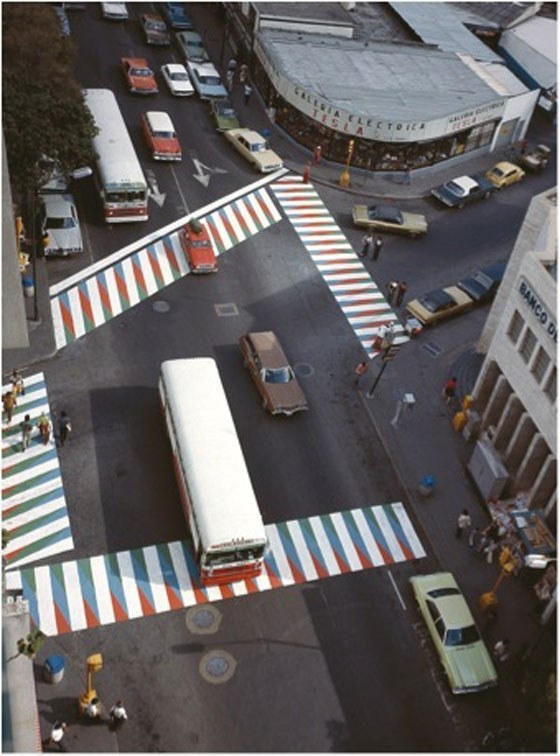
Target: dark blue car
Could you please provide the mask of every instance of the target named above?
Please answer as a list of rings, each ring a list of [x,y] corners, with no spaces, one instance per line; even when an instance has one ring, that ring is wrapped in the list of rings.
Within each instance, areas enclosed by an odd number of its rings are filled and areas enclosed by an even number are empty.
[[[493,299],[503,278],[507,264],[503,261],[488,266],[481,269],[472,275],[464,278],[457,282],[457,286],[466,293],[477,303],[483,304]]]
[[[466,204],[482,198],[487,199],[496,191],[496,187],[482,176],[477,174],[469,176],[461,176],[432,189],[431,193],[434,197],[447,206],[452,207],[461,208]]]
[[[163,14],[172,29],[193,29],[193,24],[183,4],[179,3],[168,2],[163,4]]]

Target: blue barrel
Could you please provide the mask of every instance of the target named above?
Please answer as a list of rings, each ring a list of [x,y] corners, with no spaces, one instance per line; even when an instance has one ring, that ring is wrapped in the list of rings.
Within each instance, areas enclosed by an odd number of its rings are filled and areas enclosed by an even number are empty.
[[[65,657],[58,655],[52,655],[47,658],[44,663],[44,676],[46,681],[54,684],[59,682],[63,679],[65,668]]]
[[[22,283],[24,292],[24,296],[28,297],[30,298],[34,296],[34,282],[32,278],[24,277],[22,279]]]
[[[432,475],[426,475],[420,480],[418,488],[421,495],[426,496],[430,496],[433,492],[435,487],[436,481],[435,477]]]

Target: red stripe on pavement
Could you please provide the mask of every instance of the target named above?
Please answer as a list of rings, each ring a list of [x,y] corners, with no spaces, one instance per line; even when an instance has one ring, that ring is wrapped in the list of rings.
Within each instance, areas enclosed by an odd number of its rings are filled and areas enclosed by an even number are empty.
[[[83,599],[83,605],[86,618],[87,628],[96,627],[100,625],[99,619],[98,618],[93,611],[86,599]]]
[[[91,325],[90,329],[95,328],[95,324],[91,303],[89,299],[82,290],[78,287],[77,291],[79,296],[80,304],[83,313]]]
[[[66,633],[71,631],[71,627],[56,603],[54,603],[55,617],[56,623],[59,633]]]
[[[72,315],[70,311],[64,304],[59,297],[59,304],[62,317],[64,325],[67,330],[72,336],[75,340],[76,336]]]
[[[115,620],[116,621],[127,621],[129,618],[127,614],[122,607],[120,603],[113,593],[111,591],[111,598]]]
[[[103,308],[108,312],[111,317],[114,314],[112,309],[110,300],[107,289],[100,279],[97,279],[98,289]]]

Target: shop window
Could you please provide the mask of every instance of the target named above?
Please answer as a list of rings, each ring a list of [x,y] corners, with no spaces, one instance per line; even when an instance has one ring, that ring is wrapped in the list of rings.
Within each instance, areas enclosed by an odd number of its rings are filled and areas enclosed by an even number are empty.
[[[541,347],[539,347],[531,368],[531,371],[539,385],[542,382],[551,360],[546,351]]]
[[[551,402],[551,403],[555,403],[556,399],[556,367],[553,367],[548,378],[544,387],[544,392],[547,397]]]
[[[513,315],[507,330],[507,334],[512,342],[517,345],[517,343],[523,327],[524,321],[519,312],[516,310]]]
[[[528,326],[522,338],[521,345],[519,351],[524,362],[528,363],[530,360],[534,350],[537,343],[537,339],[535,335]]]

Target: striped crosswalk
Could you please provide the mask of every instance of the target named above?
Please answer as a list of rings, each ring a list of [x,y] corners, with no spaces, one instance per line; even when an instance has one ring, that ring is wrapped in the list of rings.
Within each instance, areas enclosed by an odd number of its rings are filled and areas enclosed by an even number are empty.
[[[50,417],[52,425],[45,381],[43,372],[25,378],[25,394],[18,397],[18,402],[11,424],[2,427],[2,527],[8,531],[9,542],[3,552],[4,561],[8,568],[14,568],[74,548],[60,471],[58,455],[53,436],[47,445],[43,445],[36,423],[39,416],[44,412]],[[34,427],[30,444],[26,451],[22,451],[20,423],[28,413]],[[4,385],[2,392],[10,388]]]
[[[79,281],[69,283],[66,287],[64,281],[51,289],[51,308],[56,344],[59,349],[71,343],[151,296],[189,273],[189,266],[179,240],[178,229],[157,237],[140,240],[132,249],[126,247],[120,260],[119,253],[112,255],[106,267],[93,266],[92,272],[83,271]],[[209,232],[218,255],[281,220],[281,215],[265,187],[260,187],[199,218]],[[175,223],[176,229],[183,224]]]
[[[202,587],[187,542],[179,541],[40,567],[21,569],[15,578],[29,603],[32,620],[46,635],[54,635],[142,617],[207,602],[222,600],[424,557],[425,552],[402,503],[393,503],[286,522],[265,527],[270,545],[265,558],[265,568],[259,577],[220,586]]]
[[[349,322],[367,354],[370,358],[379,353],[372,348],[372,342],[381,327],[393,323],[395,328],[395,345],[405,343],[409,339],[396,315],[332,217],[312,184],[303,182],[300,176],[286,175],[274,182],[271,188],[282,209],[287,216]]]

